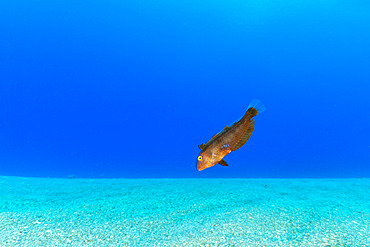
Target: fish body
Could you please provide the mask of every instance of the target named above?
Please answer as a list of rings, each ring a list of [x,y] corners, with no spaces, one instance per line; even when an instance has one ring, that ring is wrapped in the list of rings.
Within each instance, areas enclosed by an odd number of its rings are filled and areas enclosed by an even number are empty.
[[[253,117],[264,110],[264,107],[261,102],[257,100],[253,100],[250,104],[244,116],[240,120],[236,122],[230,127],[227,126],[221,131],[215,135],[205,144],[198,145],[201,150],[197,159],[197,170],[200,171],[213,166],[218,163],[224,166],[229,166],[222,158],[231,152],[236,150],[245,144],[245,143],[249,138],[254,128],[254,121]]]

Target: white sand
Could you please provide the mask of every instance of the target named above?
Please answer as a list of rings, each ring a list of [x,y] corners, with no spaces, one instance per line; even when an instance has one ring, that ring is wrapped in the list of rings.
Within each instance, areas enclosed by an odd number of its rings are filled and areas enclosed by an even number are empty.
[[[123,179],[90,180],[86,179],[50,179],[7,177],[0,177],[0,246],[370,246],[370,179],[220,179],[137,179],[133,180]]]

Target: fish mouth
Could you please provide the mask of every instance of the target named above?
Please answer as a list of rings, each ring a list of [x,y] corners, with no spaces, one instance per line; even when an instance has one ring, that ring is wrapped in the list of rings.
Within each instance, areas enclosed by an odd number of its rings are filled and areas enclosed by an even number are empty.
[[[201,171],[207,168],[208,167],[204,167],[206,166],[200,161],[197,161],[197,170],[200,171]]]
[[[198,160],[197,163],[197,170],[200,171],[201,171],[212,166],[209,161],[208,161],[204,159],[202,160]]]

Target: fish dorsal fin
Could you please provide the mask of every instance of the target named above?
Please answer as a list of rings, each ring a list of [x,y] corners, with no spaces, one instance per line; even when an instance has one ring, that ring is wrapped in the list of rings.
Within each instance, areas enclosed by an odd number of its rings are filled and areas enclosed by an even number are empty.
[[[220,133],[221,132],[218,133],[211,137],[213,138],[209,139],[212,140],[216,138],[214,137],[217,137]]]
[[[226,126],[222,129],[224,130],[222,130],[213,136],[210,140],[214,139],[223,133],[231,127]]]
[[[227,161],[224,161],[222,158],[221,161],[218,163],[223,166],[227,166],[229,165],[225,162]]]
[[[215,139],[229,129],[231,127],[225,126],[222,130],[213,136],[212,137],[207,143]]]
[[[203,142],[201,145],[198,145],[199,149],[202,150],[203,150],[203,149],[205,145]]]
[[[252,131],[253,133],[254,125],[254,119],[251,119],[251,120],[249,124],[247,129],[242,137],[239,141],[233,148],[232,146],[232,151],[234,151],[238,149],[244,145],[251,135]]]

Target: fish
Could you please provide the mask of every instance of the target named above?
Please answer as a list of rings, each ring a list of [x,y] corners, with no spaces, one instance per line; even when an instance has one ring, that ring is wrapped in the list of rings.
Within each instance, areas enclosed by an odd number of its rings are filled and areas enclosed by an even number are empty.
[[[261,112],[265,111],[265,108],[261,101],[254,99],[250,103],[246,112],[242,118],[234,123],[229,127],[228,126],[224,127],[221,131],[214,135],[209,141],[204,144],[198,145],[199,149],[201,150],[197,158],[197,170],[201,171],[207,168],[209,168],[217,164],[224,166],[228,166],[227,162],[223,159],[227,154],[240,148],[244,145],[251,135],[254,129],[254,123],[255,125],[254,117]]]

